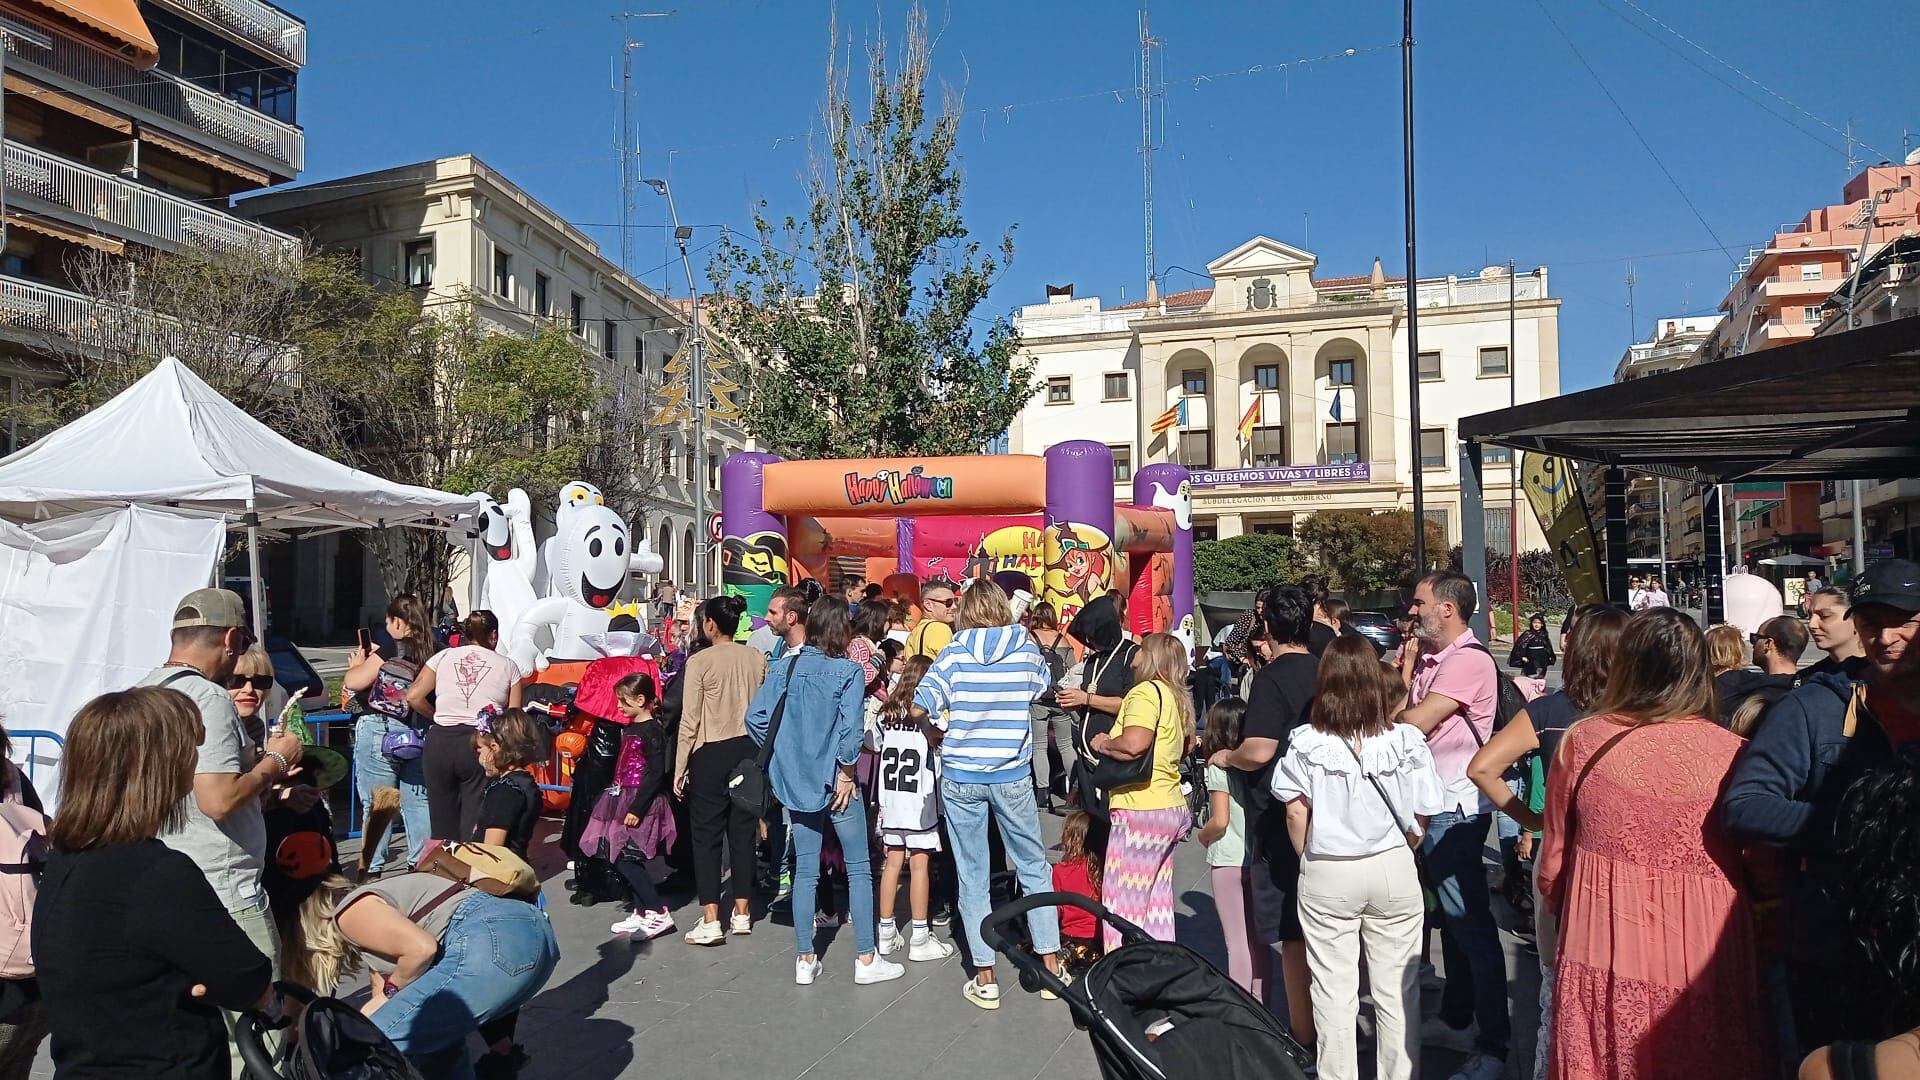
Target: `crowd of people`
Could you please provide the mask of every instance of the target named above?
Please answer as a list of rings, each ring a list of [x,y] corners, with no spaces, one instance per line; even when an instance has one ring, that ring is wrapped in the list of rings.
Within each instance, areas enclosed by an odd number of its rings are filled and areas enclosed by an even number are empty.
[[[1013,580],[929,581],[910,599],[865,584],[781,586],[750,633],[743,599],[658,597],[657,636],[618,620],[572,694],[571,715],[590,721],[561,838],[575,903],[618,902],[610,933],[651,940],[679,930],[669,897],[687,890],[698,906],[684,943],[718,948],[776,912],[791,915],[796,986],[820,979],[823,928],[850,928],[854,985],[894,981],[913,963],[964,961],[963,1000],[989,1011],[1003,1003],[982,921],[1010,895],[1072,890],[1164,941],[1215,928],[1176,921],[1174,853],[1197,831],[1229,976],[1277,1018],[1321,1077],[1359,1077],[1361,993],[1370,995],[1375,1076],[1414,1077],[1424,1046],[1466,1054],[1454,1077],[1920,1076],[1920,904],[1909,820],[1920,792],[1920,567],[1897,560],[1807,596],[1808,623],[1782,616],[1747,636],[1662,605],[1576,607],[1550,640],[1544,617],[1530,620],[1502,664],[1471,629],[1478,594],[1460,574],[1430,573],[1410,593],[1406,646],[1382,655],[1315,578],[1265,588],[1216,654],[1130,625],[1121,593],[1097,596],[1066,621]],[[354,998],[383,1034],[429,1076],[511,1076],[527,1062],[514,1022],[560,959],[528,860],[555,734],[485,610],[469,613],[446,649],[419,599],[395,598],[380,641],[363,640],[343,678],[365,844],[356,865],[342,865],[323,789],[345,781],[347,757],[315,743],[277,685],[235,593],[207,588],[180,601],[166,663],[131,688],[98,697],[72,719],[32,926],[32,968],[0,971],[0,1080],[23,1075],[44,1038],[62,1074],[233,1076],[236,1014],[279,1012],[274,978]],[[1120,938],[1080,909],[1038,908],[1026,917],[1019,944],[1068,984]],[[1538,951],[1541,1017],[1533,1061],[1516,1062],[1503,920]],[[7,765],[3,799],[37,814],[33,785]],[[1799,667],[1809,637],[1827,659]]]

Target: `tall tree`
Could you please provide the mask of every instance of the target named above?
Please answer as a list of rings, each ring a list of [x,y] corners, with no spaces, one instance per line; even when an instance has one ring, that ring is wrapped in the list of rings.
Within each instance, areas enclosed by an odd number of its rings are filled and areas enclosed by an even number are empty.
[[[813,149],[805,218],[771,222],[764,203],[755,217],[756,237],[744,244],[727,239],[712,263],[711,276],[723,295],[711,306],[712,318],[724,336],[759,358],[749,377],[744,424],[763,446],[788,457],[977,452],[1001,433],[1036,390],[1033,362],[1019,358],[1019,339],[1008,318],[974,315],[1013,254],[1011,228],[988,253],[971,236],[960,214],[962,181],[955,153],[961,97],[947,89],[937,114],[928,111],[927,86],[932,55],[924,10],[914,7],[897,67],[890,67],[887,42],[877,35],[867,49],[867,87],[858,113],[840,60],[837,25],[829,52],[822,144]]]

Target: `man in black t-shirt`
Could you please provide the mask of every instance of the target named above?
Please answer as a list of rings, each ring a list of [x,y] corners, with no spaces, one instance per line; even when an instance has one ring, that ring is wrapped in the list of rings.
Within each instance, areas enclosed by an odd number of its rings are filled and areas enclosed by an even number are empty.
[[[1274,992],[1268,979],[1267,1005],[1276,1012],[1284,996],[1292,1035],[1304,1045],[1312,1045],[1314,1038],[1304,940],[1297,913],[1298,858],[1287,833],[1284,807],[1269,792],[1273,768],[1286,749],[1293,729],[1307,722],[1317,675],[1317,658],[1308,650],[1315,604],[1306,590],[1292,584],[1269,589],[1262,608],[1267,636],[1259,643],[1268,660],[1252,678],[1240,747],[1216,754],[1210,763],[1246,773],[1246,853],[1243,871],[1249,921],[1259,942],[1280,944],[1285,993]]]

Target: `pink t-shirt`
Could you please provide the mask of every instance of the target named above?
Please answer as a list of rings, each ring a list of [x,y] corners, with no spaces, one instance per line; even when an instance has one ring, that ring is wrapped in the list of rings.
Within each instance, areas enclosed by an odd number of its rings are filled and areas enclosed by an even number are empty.
[[[475,725],[480,709],[491,704],[497,712],[505,708],[511,686],[524,677],[512,660],[499,652],[477,645],[465,645],[439,652],[428,660],[426,666],[435,672],[435,723],[442,725]]]
[[[1428,745],[1445,788],[1449,808],[1470,815],[1491,811],[1491,804],[1467,776],[1467,766],[1484,739],[1491,738],[1498,700],[1497,670],[1491,655],[1470,647],[1478,641],[1469,629],[1444,648],[1418,658],[1409,693],[1408,706],[1416,705],[1429,693],[1438,693],[1463,705],[1428,734]],[[1479,741],[1467,726],[1469,716],[1480,737]]]

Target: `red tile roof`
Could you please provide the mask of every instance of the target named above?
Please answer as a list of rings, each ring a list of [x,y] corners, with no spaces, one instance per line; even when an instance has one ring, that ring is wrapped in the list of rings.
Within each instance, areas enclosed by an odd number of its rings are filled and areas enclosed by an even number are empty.
[[[1204,304],[1211,296],[1214,290],[1212,286],[1204,288],[1180,291],[1168,294],[1161,298],[1168,308],[1195,308]],[[1111,310],[1123,310],[1142,309],[1151,305],[1144,299],[1119,305]]]

